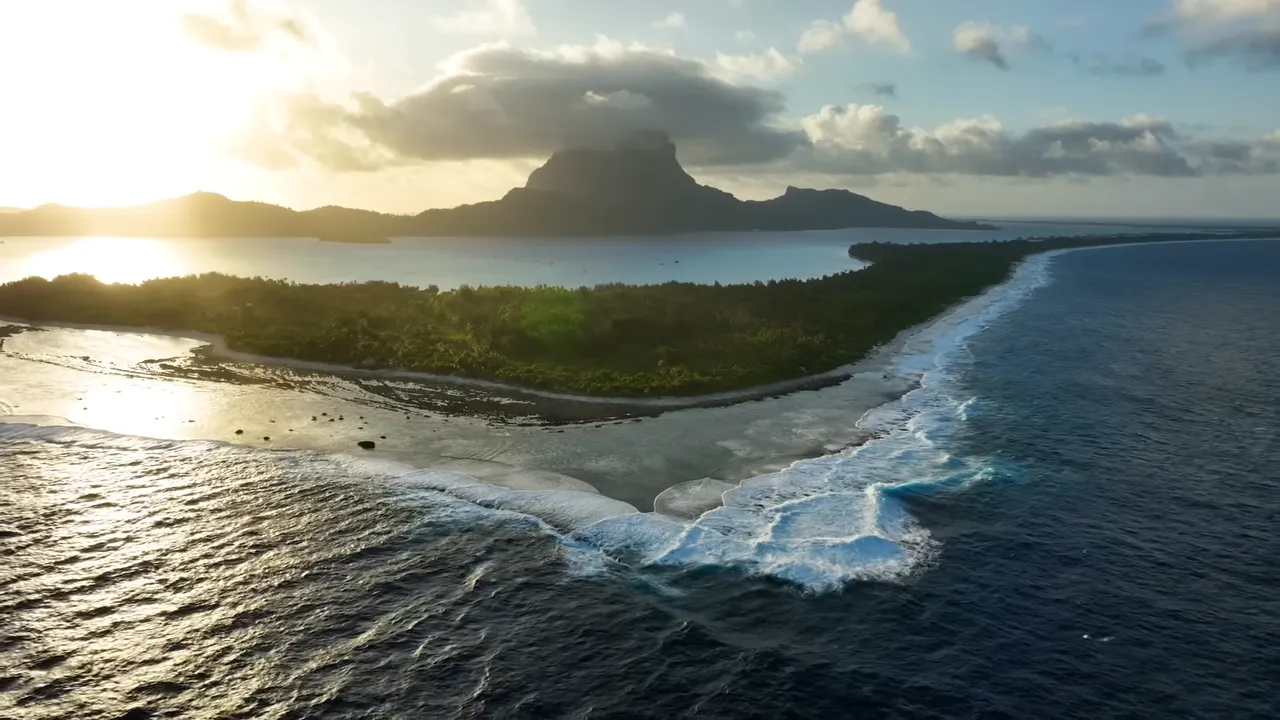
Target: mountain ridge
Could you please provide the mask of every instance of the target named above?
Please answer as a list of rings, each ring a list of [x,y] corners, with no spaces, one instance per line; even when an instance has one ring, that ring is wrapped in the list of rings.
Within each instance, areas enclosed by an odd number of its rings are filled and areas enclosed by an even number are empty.
[[[231,200],[217,193],[201,192],[132,207],[110,208],[79,208],[48,204],[29,210],[0,215],[0,236],[120,235],[172,237],[313,237],[367,240],[397,236],[610,236],[722,231],[794,231],[864,227],[979,230],[992,228],[976,222],[952,221],[923,210],[908,210],[844,190],[813,190],[791,187],[771,200],[741,200],[726,191],[698,183],[678,162],[675,145],[663,133],[650,131],[628,135],[610,149],[572,148],[556,152],[530,175],[525,185],[508,191],[502,198],[449,208],[429,209],[414,215],[397,215],[331,205],[303,211],[260,202]]]

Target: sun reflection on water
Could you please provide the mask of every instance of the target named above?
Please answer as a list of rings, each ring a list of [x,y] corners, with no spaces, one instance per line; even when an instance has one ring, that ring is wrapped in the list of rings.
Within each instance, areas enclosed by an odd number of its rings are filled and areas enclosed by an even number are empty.
[[[193,387],[183,382],[157,382],[128,378],[116,378],[86,392],[83,397],[71,402],[65,416],[80,424],[103,429],[119,434],[154,437],[184,436],[197,412],[197,398]]]
[[[25,262],[23,276],[40,276],[52,279],[57,276],[74,273],[90,274],[107,283],[138,283],[148,279],[181,275],[187,272],[183,258],[178,255],[170,244],[158,240],[137,238],[86,237],[56,248],[33,254]]]

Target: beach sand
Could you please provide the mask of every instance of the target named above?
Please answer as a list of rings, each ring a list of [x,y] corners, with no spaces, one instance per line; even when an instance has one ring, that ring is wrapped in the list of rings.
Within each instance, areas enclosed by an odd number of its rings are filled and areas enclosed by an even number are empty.
[[[216,338],[146,333],[120,328],[76,328],[45,325],[46,331],[12,335],[0,355],[0,415],[46,417],[116,433],[176,439],[205,439],[277,449],[302,449],[460,472],[500,485],[530,489],[593,489],[648,511],[657,495],[673,485],[709,478],[733,482],[855,444],[863,438],[856,423],[864,412],[908,391],[910,381],[883,376],[895,348],[888,348],[841,373],[849,379],[824,378],[826,387],[745,401],[722,397],[695,399],[691,404],[709,406],[678,409],[663,401],[600,402],[494,390],[377,371],[368,372],[253,362],[209,361],[208,349]],[[356,447],[364,439],[377,443],[373,452]]]

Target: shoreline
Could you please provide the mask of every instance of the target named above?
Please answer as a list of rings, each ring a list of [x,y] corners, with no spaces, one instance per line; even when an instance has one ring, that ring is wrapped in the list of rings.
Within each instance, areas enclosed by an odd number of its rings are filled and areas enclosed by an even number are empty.
[[[885,371],[910,339],[938,320],[973,298],[966,298],[934,318],[901,331],[893,340],[873,349],[861,358],[829,371],[764,385],[704,395],[647,397],[595,396],[564,393],[457,375],[443,375],[400,369],[373,369],[289,358],[256,355],[230,349],[221,336],[195,331],[145,327],[102,325],[53,321],[32,321],[24,318],[0,315],[0,324],[178,338],[200,342],[211,358],[228,362],[278,367],[330,375],[385,380],[404,380],[490,391],[507,397],[613,408],[617,410],[658,411],[718,407],[830,387],[859,374]]]
[[[171,391],[138,390],[137,411],[119,410],[120,397],[90,374],[81,381],[70,375],[3,399],[13,402],[9,414],[59,416],[73,424],[114,434],[181,440],[209,440],[265,450],[293,449],[320,452],[363,463],[365,455],[353,449],[355,440],[380,436],[375,463],[390,461],[408,468],[462,473],[484,483],[514,490],[570,489],[583,482],[604,495],[646,511],[667,490],[697,483],[717,487],[784,470],[797,462],[837,454],[866,444],[882,434],[885,409],[928,384],[927,377],[957,338],[977,332],[972,319],[1018,307],[1029,293],[1053,282],[1052,261],[1059,251],[1032,254],[1015,265],[1007,279],[902,333],[851,367],[863,371],[819,393],[784,392],[755,403],[743,399],[690,405],[694,399],[676,399],[677,406],[655,407],[649,417],[620,420],[616,405],[610,420],[536,424],[485,422],[482,397],[459,400],[456,412],[413,412],[380,406],[349,394],[313,393],[301,388],[254,388],[237,382],[229,392],[215,383],[199,383],[178,396],[190,396],[189,402],[152,408],[140,398],[164,397]],[[145,336],[139,329],[41,322],[34,327],[58,327],[127,336]],[[210,344],[218,339],[207,334],[151,328],[153,336]],[[342,411],[361,423],[326,422],[323,411],[341,416]],[[33,378],[48,371],[32,366]],[[155,382],[173,378],[157,373]]]
[[[927,320],[899,331],[892,340],[875,347],[859,358],[831,370],[767,384],[701,395],[644,397],[596,396],[552,391],[460,375],[445,375],[393,368],[374,369],[293,358],[257,355],[230,349],[221,335],[189,330],[173,330],[155,327],[104,325],[51,321],[34,322],[21,317],[0,316],[0,322],[20,325],[179,338],[200,342],[213,359],[237,363],[279,367],[330,375],[383,380],[403,380],[489,391],[509,398],[569,404],[584,410],[594,406],[600,410],[577,421],[590,422],[618,416],[618,411],[642,414],[693,408],[719,407],[825,388],[841,383],[856,375],[872,372],[887,373],[894,360],[911,340],[967,304],[997,293],[1028,263],[1038,258],[1051,259],[1061,253],[1137,246],[1216,242],[1241,242],[1277,240],[1273,237],[1237,238],[1132,242],[1050,249],[1030,254],[1013,265],[1005,278],[974,295],[962,298]]]

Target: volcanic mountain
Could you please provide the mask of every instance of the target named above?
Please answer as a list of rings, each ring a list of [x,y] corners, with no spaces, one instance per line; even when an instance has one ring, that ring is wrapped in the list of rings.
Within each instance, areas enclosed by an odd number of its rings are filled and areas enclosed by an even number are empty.
[[[360,243],[393,236],[600,236],[725,231],[792,231],[862,227],[945,229],[992,229],[979,223],[949,220],[925,211],[911,211],[844,190],[812,190],[789,187],[782,196],[763,201],[743,201],[722,190],[699,184],[678,162],[675,147],[662,132],[642,132],[623,137],[612,149],[574,148],[558,152],[531,174],[524,187],[512,189],[502,199],[445,209],[432,209],[410,217],[330,206],[301,212],[265,203],[233,201],[214,193],[200,193],[127,208],[73,208],[47,204],[31,210],[0,215],[0,236],[40,236],[119,235],[165,237],[320,237]]]

